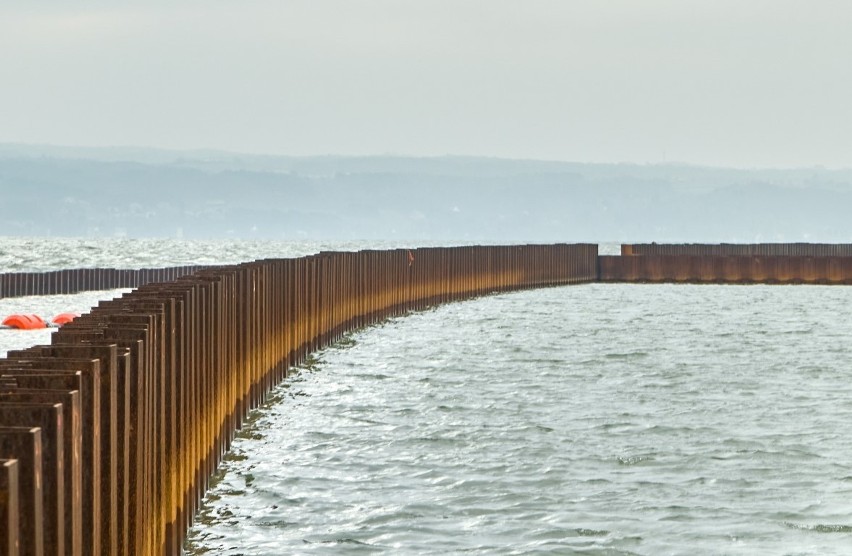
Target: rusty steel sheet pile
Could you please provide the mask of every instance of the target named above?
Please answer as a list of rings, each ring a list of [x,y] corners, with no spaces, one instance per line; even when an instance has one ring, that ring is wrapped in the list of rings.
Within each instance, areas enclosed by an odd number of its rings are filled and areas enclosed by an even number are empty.
[[[852,244],[764,243],[760,244],[622,244],[620,256],[599,256],[599,280],[605,282],[670,283],[767,284],[812,284],[843,285],[852,284]]]
[[[0,274],[0,299],[5,298],[44,295],[73,294],[81,292],[131,288],[136,288],[148,283],[170,281],[206,268],[206,266],[179,266],[176,267],[132,269],[98,268],[84,268],[60,270],[44,272],[20,272]]]
[[[24,284],[37,284],[29,293],[47,293],[59,283],[67,294],[80,286],[138,287],[120,298],[104,302],[54,332],[51,344],[9,352],[0,365],[0,555],[178,555],[209,481],[249,411],[263,403],[272,389],[311,352],[338,340],[346,332],[429,306],[496,292],[591,282],[598,280],[597,244],[482,246],[323,253],[296,259],[276,259],[219,267],[189,268],[150,275],[139,284],[111,280],[108,273],[91,273],[85,285],[69,271],[59,271],[43,282],[28,275],[4,282],[5,291],[19,296]]]
[[[687,244],[644,243],[646,244],[621,244],[621,255],[626,256],[664,255],[669,256],[753,256],[770,257],[785,256],[820,257],[843,257],[852,256],[852,244],[796,243],[767,243],[745,244],[734,243],[702,244],[695,243]]]

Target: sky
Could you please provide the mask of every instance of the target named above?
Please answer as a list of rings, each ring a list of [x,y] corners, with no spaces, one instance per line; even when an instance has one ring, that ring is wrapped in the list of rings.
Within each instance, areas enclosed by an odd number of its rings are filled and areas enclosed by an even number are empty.
[[[467,155],[593,162],[684,163],[741,167],[852,167],[852,3],[847,0],[512,0],[1,0],[0,5],[0,142],[88,146],[135,146],[180,149],[210,148],[241,152],[292,155],[342,154]]]

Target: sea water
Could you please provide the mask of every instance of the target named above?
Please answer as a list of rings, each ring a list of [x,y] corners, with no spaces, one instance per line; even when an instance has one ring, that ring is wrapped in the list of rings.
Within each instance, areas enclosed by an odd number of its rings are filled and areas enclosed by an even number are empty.
[[[341,342],[318,353],[276,389],[267,405],[252,415],[217,474],[190,534],[188,554],[272,555],[287,554],[847,554],[852,552],[852,446],[845,432],[852,417],[852,314],[852,288],[813,286],[719,286],[591,284],[494,295],[414,313],[347,335]],[[244,258],[226,244],[151,242],[150,252],[109,257],[109,241],[75,240],[90,247],[58,251],[38,239],[15,248],[0,240],[6,259],[20,262],[1,271],[70,268],[75,260],[97,260],[101,266],[158,266],[300,255],[320,250],[314,244],[243,246]],[[0,300],[0,313],[82,311],[124,291]],[[50,330],[30,332],[0,330],[0,353],[49,341]],[[24,263],[25,251],[42,253],[38,264]]]
[[[852,420],[852,288],[808,286],[721,286],[593,284],[502,294],[431,309],[348,335],[344,341],[322,352],[279,387],[270,402],[240,434],[206,498],[188,544],[189,553],[272,555],[283,554],[847,554],[852,553],[852,445],[845,431]]]

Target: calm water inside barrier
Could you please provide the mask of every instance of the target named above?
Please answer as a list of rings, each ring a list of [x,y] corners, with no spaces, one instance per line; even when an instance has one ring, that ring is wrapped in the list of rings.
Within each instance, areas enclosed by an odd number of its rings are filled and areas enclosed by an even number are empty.
[[[852,417],[852,288],[808,286],[655,286],[594,284],[490,296],[406,316],[348,336],[280,386],[269,403],[238,436],[192,529],[188,554],[574,554],[848,554],[852,549],[852,445],[845,434]],[[35,312],[47,317],[63,311],[83,311],[117,291],[0,300],[0,317],[12,312]],[[208,245],[156,242],[148,265],[188,264],[222,256],[205,252]],[[0,353],[49,341],[50,331],[0,331]],[[43,249],[40,268],[76,266],[53,260],[44,244],[11,245],[0,241],[6,257],[22,261],[27,251]],[[313,245],[294,246],[288,255],[259,244],[244,259],[313,253]],[[179,248],[187,250],[173,261],[155,256]],[[121,266],[104,254],[103,266]]]
[[[852,418],[852,318],[852,287],[615,285],[594,284],[491,296],[415,314],[351,335],[278,388],[272,401],[241,434],[210,492],[192,533],[189,554],[448,554],[598,553],[603,554],[848,554],[852,548],[852,444],[845,433]]]

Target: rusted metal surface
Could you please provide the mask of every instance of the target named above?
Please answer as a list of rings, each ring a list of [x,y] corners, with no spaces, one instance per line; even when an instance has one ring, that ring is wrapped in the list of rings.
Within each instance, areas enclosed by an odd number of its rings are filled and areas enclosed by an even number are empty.
[[[738,256],[645,255],[641,256],[599,256],[600,280],[606,282],[637,282],[660,283],[664,282],[744,284],[753,283],[780,284],[826,284],[839,285],[852,284],[852,257],[819,256],[815,257],[797,256]]]
[[[14,295],[56,293],[144,285],[118,299],[106,301],[54,333],[51,345],[12,351],[0,363],[0,519],[5,526],[0,539],[0,554],[20,554],[123,555],[180,554],[185,535],[210,479],[250,410],[265,402],[271,389],[311,352],[337,340],[347,331],[428,306],[499,291],[587,282],[597,280],[597,245],[527,245],[323,253],[298,259],[265,260],[229,266],[138,272],[142,282],[130,283],[132,271],[95,270],[1,276],[3,291]]]
[[[17,461],[19,465],[18,480],[18,492],[19,516],[17,521],[19,528],[20,554],[27,556],[44,556],[44,521],[43,494],[42,433],[39,427],[22,426],[14,422],[0,426],[0,459]]]
[[[0,373],[15,380],[18,388],[51,391],[79,392],[80,410],[80,427],[66,427],[66,433],[78,430],[78,436],[70,441],[74,447],[71,457],[71,469],[66,469],[66,515],[72,515],[66,522],[67,528],[71,529],[70,540],[66,529],[66,545],[72,547],[68,554],[100,554],[101,509],[100,496],[101,485],[100,394],[100,361],[84,359],[62,359],[40,357],[38,353],[20,352],[10,352],[9,356],[22,358],[0,360]],[[74,468],[74,461],[79,459],[80,465]],[[68,509],[68,502],[73,502],[73,508]]]
[[[81,526],[82,521],[81,506],[82,493],[81,488],[81,467],[82,445],[79,392],[75,390],[36,388],[15,388],[0,392],[0,412],[9,402],[17,404],[28,404],[41,403],[56,404],[60,407],[63,429],[61,438],[57,437],[61,443],[62,458],[59,464],[63,486],[58,493],[57,503],[65,505],[57,508],[58,525],[55,531],[62,542],[45,537],[46,547],[56,546],[56,554],[80,555],[82,551]],[[46,523],[46,532],[50,530],[50,524]],[[49,511],[45,517],[46,521],[50,518]],[[46,458],[49,447],[45,446]],[[49,503],[46,495],[45,504]]]
[[[807,257],[845,257],[852,256],[852,244],[787,243],[734,244],[730,243],[712,244],[665,244],[652,243],[648,244],[622,244],[621,249],[622,256],[650,255],[665,256],[749,256],[772,257],[786,256]]]
[[[20,541],[19,537],[20,531],[19,519],[20,515],[18,484],[19,460],[0,459],[0,556],[18,556],[20,552]]]
[[[0,273],[0,298],[40,295],[69,294],[91,291],[132,288],[136,288],[148,283],[171,281],[183,276],[208,268],[207,266],[194,265],[174,267],[141,269],[123,269],[101,268],[72,269],[44,272]]]
[[[41,428],[41,474],[43,542],[44,554],[51,556],[65,555],[65,508],[64,497],[66,493],[64,482],[65,474],[63,420],[63,407],[61,403],[16,401],[12,403],[0,398],[0,422],[20,426]]]

